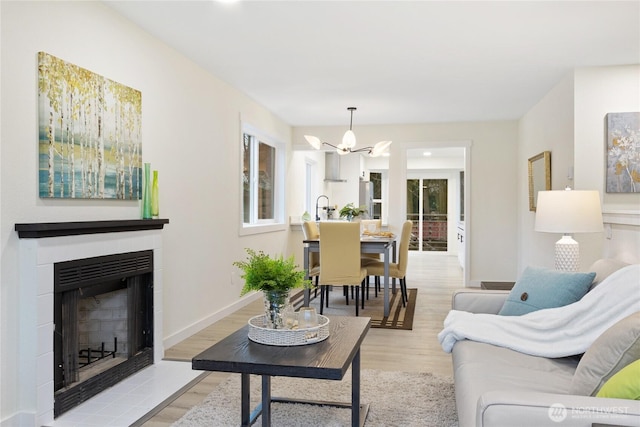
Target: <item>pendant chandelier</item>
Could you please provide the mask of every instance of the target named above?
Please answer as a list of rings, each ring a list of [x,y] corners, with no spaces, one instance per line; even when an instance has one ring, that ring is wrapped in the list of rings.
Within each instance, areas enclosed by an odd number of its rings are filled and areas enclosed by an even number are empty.
[[[330,146],[336,149],[337,153],[341,155],[345,155],[349,153],[354,153],[365,152],[372,157],[376,157],[386,152],[392,141],[381,141],[377,143],[372,147],[366,147],[355,149],[356,143],[356,138],[352,129],[353,113],[357,108],[355,107],[348,107],[351,116],[349,129],[345,133],[340,144],[336,145],[322,141],[317,137],[309,135],[304,136],[308,143],[318,151],[324,144]]]

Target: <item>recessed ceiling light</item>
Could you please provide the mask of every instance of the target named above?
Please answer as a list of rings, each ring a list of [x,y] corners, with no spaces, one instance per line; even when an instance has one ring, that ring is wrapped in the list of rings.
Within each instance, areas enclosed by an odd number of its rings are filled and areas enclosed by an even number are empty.
[[[432,153],[427,151],[425,151],[424,153],[423,151],[423,156],[427,157],[432,155]]]

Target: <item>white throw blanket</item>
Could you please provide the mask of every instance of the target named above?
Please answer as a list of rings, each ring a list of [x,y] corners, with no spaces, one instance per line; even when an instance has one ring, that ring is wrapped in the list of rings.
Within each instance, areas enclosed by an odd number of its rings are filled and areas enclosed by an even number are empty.
[[[613,273],[577,302],[566,306],[535,311],[521,316],[504,316],[492,314],[477,314],[461,311],[451,310],[444,322],[444,328],[437,336],[445,352],[450,353],[457,341],[466,339],[504,347],[535,356],[552,357],[561,357],[584,353],[598,336],[615,323],[627,316],[640,311],[640,264],[634,264],[623,268]]]

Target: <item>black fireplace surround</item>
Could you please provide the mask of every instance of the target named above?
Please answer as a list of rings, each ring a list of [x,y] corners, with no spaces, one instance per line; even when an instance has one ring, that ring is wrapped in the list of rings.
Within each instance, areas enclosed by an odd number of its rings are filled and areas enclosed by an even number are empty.
[[[68,261],[54,264],[54,408],[54,418],[78,405],[125,378],[153,363],[153,250],[125,253]],[[127,297],[127,330],[128,352],[126,360],[83,381],[79,381],[81,350],[78,338],[78,302],[80,297],[92,297],[121,289],[126,289]],[[116,349],[111,347],[114,358]]]

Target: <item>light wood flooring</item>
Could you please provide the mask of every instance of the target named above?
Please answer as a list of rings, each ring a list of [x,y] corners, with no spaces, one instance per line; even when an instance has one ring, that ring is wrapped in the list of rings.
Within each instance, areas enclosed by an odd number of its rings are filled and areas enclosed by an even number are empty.
[[[361,347],[361,368],[392,371],[431,372],[443,375],[452,375],[451,356],[442,350],[437,340],[437,335],[442,328],[443,321],[451,306],[451,295],[454,290],[463,287],[462,271],[455,256],[450,256],[440,253],[421,253],[411,252],[408,265],[407,284],[409,288],[418,288],[418,293],[413,328],[409,331],[402,330],[370,329]],[[190,361],[192,357],[246,324],[248,318],[261,313],[262,309],[262,301],[256,301],[180,343],[166,350],[164,355],[168,359]],[[192,386],[142,425],[146,427],[162,427],[169,426],[181,417],[192,407],[199,403],[221,382],[228,378],[229,373],[211,373],[198,383]]]

